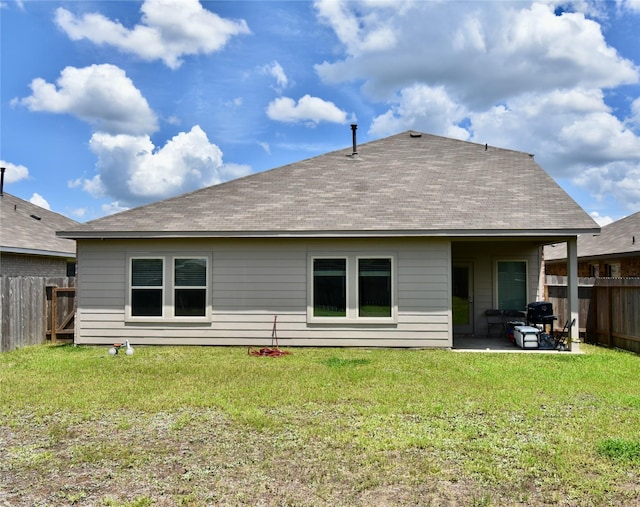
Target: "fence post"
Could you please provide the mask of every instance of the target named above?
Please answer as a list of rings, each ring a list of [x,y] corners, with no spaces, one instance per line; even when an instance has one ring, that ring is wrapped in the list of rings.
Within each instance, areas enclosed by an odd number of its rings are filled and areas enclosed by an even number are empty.
[[[51,319],[51,343],[56,345],[57,341],[57,336],[56,332],[57,322],[57,287],[52,287],[52,296]]]
[[[611,286],[607,285],[606,295],[607,301],[607,315],[606,319],[607,325],[606,331],[607,337],[607,346],[611,348],[613,339],[612,333],[613,327],[613,318],[612,320],[613,312],[613,299],[612,295]]]

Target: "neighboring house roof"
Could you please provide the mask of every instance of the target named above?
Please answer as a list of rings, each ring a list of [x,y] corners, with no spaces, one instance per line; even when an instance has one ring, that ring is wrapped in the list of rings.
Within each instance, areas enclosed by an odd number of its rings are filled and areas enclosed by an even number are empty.
[[[60,234],[68,238],[228,236],[242,237],[359,236],[409,235],[422,236],[473,236],[544,235],[558,236],[598,231],[598,226],[537,164],[530,154],[414,132],[405,132],[359,146],[357,156],[352,154],[352,148],[336,151],[89,222]]]
[[[56,236],[56,231],[67,229],[77,226],[78,222],[57,213],[45,209],[5,192],[0,197],[0,251],[12,253],[75,258],[76,254],[76,248],[75,241]]]
[[[640,255],[640,211],[629,216],[602,227],[600,234],[595,235],[591,234],[579,236],[577,240],[577,250],[578,258],[591,258],[605,256],[615,256]],[[545,246],[544,255],[546,261],[563,260],[567,259],[567,250],[566,243]]]

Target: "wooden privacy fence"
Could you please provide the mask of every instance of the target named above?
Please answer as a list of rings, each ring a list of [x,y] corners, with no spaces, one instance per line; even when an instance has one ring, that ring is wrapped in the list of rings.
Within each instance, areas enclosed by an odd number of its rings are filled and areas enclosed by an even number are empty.
[[[568,308],[567,287],[567,276],[560,276],[548,275],[546,278],[547,297],[544,299],[552,303],[554,313],[558,318],[556,325],[561,327],[565,325],[570,316]],[[593,290],[596,278],[578,278],[578,285],[579,314],[580,330],[580,334],[585,335],[587,330],[590,316],[590,309]]]
[[[640,278],[580,278],[578,291],[580,327],[586,342],[599,344],[640,353]],[[548,301],[553,304],[554,311],[562,325],[568,317],[566,285],[566,277],[552,276],[547,276]]]
[[[640,353],[640,278],[614,279],[598,279],[592,297],[591,312],[594,316],[594,324],[589,337],[596,343]]]
[[[1,318],[0,329],[1,334],[0,352],[9,351],[20,347],[46,343],[48,336],[54,344],[58,339],[73,339],[74,333],[75,301],[75,278],[17,277],[0,277],[0,314]]]

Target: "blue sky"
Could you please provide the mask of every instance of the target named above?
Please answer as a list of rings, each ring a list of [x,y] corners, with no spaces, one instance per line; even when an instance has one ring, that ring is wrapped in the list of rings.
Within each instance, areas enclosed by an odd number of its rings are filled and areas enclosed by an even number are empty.
[[[418,1],[304,2],[162,0],[134,1],[0,1],[1,45],[1,102],[0,163],[6,168],[5,191],[82,222],[114,212],[350,146],[352,121],[357,123],[360,143],[410,129],[533,153],[541,166],[587,211],[603,225],[640,210],[640,0],[549,2]]]

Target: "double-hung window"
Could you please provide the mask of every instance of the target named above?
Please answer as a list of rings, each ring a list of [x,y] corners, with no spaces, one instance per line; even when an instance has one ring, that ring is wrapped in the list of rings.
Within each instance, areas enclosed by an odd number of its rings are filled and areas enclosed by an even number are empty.
[[[392,323],[396,321],[395,264],[393,255],[372,256],[350,253],[342,255],[310,255],[309,260],[309,299],[307,316],[310,323]]]
[[[174,258],[174,312],[175,316],[180,317],[188,316],[193,317],[202,317],[206,315],[207,297],[207,258]]]
[[[130,304],[132,317],[163,317],[164,286],[164,262],[163,258],[131,258],[131,295]]]
[[[134,256],[129,257],[129,291],[127,305],[127,317],[133,321],[148,320],[159,322],[172,319],[190,321],[206,320],[211,314],[209,282],[210,258],[206,256],[188,255],[180,256],[161,255],[152,257]]]

